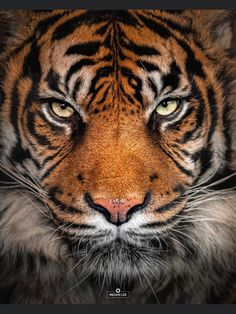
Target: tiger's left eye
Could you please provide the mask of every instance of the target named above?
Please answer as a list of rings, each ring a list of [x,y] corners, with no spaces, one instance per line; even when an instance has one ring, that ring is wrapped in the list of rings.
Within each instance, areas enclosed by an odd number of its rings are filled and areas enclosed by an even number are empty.
[[[167,116],[171,114],[178,109],[179,105],[180,105],[181,101],[180,99],[166,99],[168,100],[163,100],[157,107],[156,109],[156,113],[162,116]]]
[[[75,112],[75,110],[70,106],[64,103],[54,102],[51,103],[51,108],[54,114],[60,117],[61,118],[69,118],[73,116]]]

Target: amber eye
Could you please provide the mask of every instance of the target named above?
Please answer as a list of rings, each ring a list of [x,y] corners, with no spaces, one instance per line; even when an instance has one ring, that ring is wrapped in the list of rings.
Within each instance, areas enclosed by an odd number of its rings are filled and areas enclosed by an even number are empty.
[[[166,99],[168,100],[164,100],[157,106],[156,110],[156,114],[157,113],[162,116],[166,116],[171,114],[178,109],[179,105],[180,105],[181,101],[180,99]]]
[[[54,102],[51,103],[51,108],[54,114],[60,117],[61,118],[68,118],[72,117],[75,112],[75,110],[70,106],[64,103]]]

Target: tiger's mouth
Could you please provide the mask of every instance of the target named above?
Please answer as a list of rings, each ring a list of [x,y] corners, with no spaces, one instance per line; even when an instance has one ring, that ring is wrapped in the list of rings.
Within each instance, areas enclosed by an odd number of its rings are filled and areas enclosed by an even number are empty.
[[[138,276],[140,267],[148,261],[148,263],[158,265],[170,255],[175,254],[176,243],[170,235],[173,230],[173,226],[177,226],[183,209],[181,203],[172,203],[161,208],[167,210],[172,210],[169,205],[173,205],[174,211],[176,206],[179,208],[177,214],[171,215],[166,219],[162,221],[150,221],[153,217],[148,215],[155,215],[156,205],[153,201],[152,193],[148,191],[145,196],[141,205],[132,208],[132,212],[130,216],[128,211],[126,223],[119,223],[119,220],[112,222],[110,214],[105,208],[94,203],[88,195],[84,195],[88,211],[86,216],[87,220],[79,224],[67,222],[61,223],[59,230],[69,243],[70,248],[76,265],[78,264],[82,273],[86,272],[92,267],[91,273],[111,277],[115,274],[116,279],[125,276],[129,278]],[[57,225],[60,221],[55,221]]]
[[[85,276],[95,275],[100,278],[106,277],[118,281],[137,278],[143,273],[149,274],[148,269],[155,269],[156,273],[163,272],[163,266],[170,256],[176,255],[177,250],[176,243],[171,235],[173,231],[174,226],[178,225],[181,214],[186,200],[184,191],[182,189],[168,200],[158,205],[157,199],[153,195],[153,191],[149,190],[145,193],[138,205],[133,206],[131,209],[126,210],[125,204],[120,203],[114,208],[109,204],[103,200],[94,199],[88,194],[81,194],[81,198],[79,212],[71,211],[69,215],[65,215],[66,206],[57,207],[54,218],[56,225],[60,224],[59,230],[69,243],[75,266]],[[55,193],[50,195],[53,201],[51,205],[55,203],[58,205],[60,201],[60,193]],[[126,214],[126,219],[120,220],[122,212]],[[60,223],[60,214],[63,219]],[[106,206],[102,206],[103,202]]]
[[[151,279],[153,275],[159,277],[165,273],[166,265],[171,257],[181,253],[176,245],[178,242],[171,237],[172,228],[171,224],[168,229],[158,235],[152,232],[147,233],[144,239],[138,231],[128,232],[122,235],[120,228],[114,227],[118,230],[115,235],[105,231],[92,237],[84,235],[80,237],[69,237],[68,240],[76,268],[78,268],[83,277],[92,276],[102,281],[106,279],[120,284],[134,282],[139,280],[140,276],[146,276]]]

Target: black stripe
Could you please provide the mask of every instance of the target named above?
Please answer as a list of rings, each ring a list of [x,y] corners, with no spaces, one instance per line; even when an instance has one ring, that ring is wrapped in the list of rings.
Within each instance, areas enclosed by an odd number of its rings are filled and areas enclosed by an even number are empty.
[[[199,176],[203,175],[210,167],[211,165],[212,157],[211,144],[208,144],[207,147],[202,148],[201,150],[192,155],[192,158],[193,162],[200,161],[200,171]]]
[[[40,36],[44,35],[48,30],[50,28],[64,16],[68,14],[69,12],[70,11],[66,11],[61,13],[45,18],[47,19],[45,19],[41,20],[37,25],[35,29],[35,33],[40,33]]]
[[[49,71],[47,76],[46,79],[47,82],[49,87],[50,88],[54,91],[58,92],[60,94],[65,97],[66,96],[64,92],[59,88],[60,79],[60,75],[54,70],[51,68]]]
[[[140,78],[133,74],[132,70],[126,67],[122,66],[120,70],[122,75],[128,78],[128,80],[129,84],[133,87],[135,91],[134,96],[139,103],[144,107],[143,97],[141,92],[142,90],[142,82],[140,79]],[[132,96],[125,92],[124,88],[123,87],[121,83],[119,86],[124,94],[129,100],[133,105],[134,103]],[[131,79],[135,80],[137,86],[134,86],[131,81]]]
[[[66,12],[62,12],[64,13],[57,14],[49,17],[39,22],[34,31],[34,34],[30,36],[30,37],[23,41],[23,43],[13,50],[9,56],[6,62],[7,65],[9,59],[17,54],[22,50],[23,50],[25,46],[26,46],[34,41],[36,37],[35,34],[40,33],[40,36],[42,36],[48,31],[49,27],[51,27],[62,17],[68,13]]]
[[[63,39],[73,33],[76,29],[82,25],[90,25],[94,23],[96,24],[111,19],[114,12],[112,11],[91,11],[93,10],[82,13],[78,16],[73,17],[68,20],[57,27],[54,32],[52,36],[52,40],[59,40]]]
[[[170,156],[174,162],[175,164],[181,172],[190,177],[193,177],[193,175],[192,171],[186,169],[181,165],[173,158]]]
[[[185,193],[185,189],[183,185],[178,184],[173,190],[173,192],[178,193],[181,195],[183,195]]]
[[[63,151],[64,147],[61,147],[60,150],[59,150],[55,153],[47,157],[42,163],[41,167],[43,167],[50,161],[54,159]],[[57,148],[59,148],[58,146]]]
[[[19,80],[17,80],[13,89],[11,96],[11,110],[10,117],[11,123],[15,129],[15,133],[18,137],[17,143],[11,154],[12,160],[14,160],[21,163],[25,158],[32,158],[30,153],[28,149],[23,149],[21,144],[21,140],[19,136],[18,121],[19,97],[17,91]],[[39,49],[36,44],[32,44],[30,51],[24,62],[22,76],[28,76],[34,80],[41,75],[41,69],[38,57],[39,53]],[[49,18],[43,21],[38,24],[38,28],[35,29],[41,32],[41,34],[47,31],[48,27],[55,23],[62,15],[62,14]],[[23,42],[20,46],[15,49],[9,57],[10,58],[16,54],[24,48],[24,47],[35,39],[34,36],[30,36],[27,40]],[[39,167],[38,161],[34,161],[38,167]]]
[[[105,61],[108,62],[112,61],[113,57],[112,53],[109,52],[108,54],[101,58],[101,62]]]
[[[42,72],[41,67],[39,60],[40,49],[37,45],[36,43],[32,43],[30,50],[28,54],[25,58],[24,60],[22,73],[22,77],[28,77],[32,79],[34,80],[32,81],[38,81],[41,76]]]
[[[187,131],[184,135],[181,140],[178,140],[179,144],[180,143],[186,144],[192,137],[195,132],[199,129],[200,129],[203,123],[204,117],[205,107],[205,103],[201,92],[196,84],[194,79],[193,78],[191,79],[192,83],[192,89],[194,97],[194,98],[198,100],[199,104],[199,106],[196,112],[196,124],[195,128],[191,131]]]
[[[38,48],[34,42],[31,47],[30,51],[24,60],[22,73],[22,77],[30,77],[33,81],[33,85],[26,98],[25,104],[28,105],[32,102],[32,98],[35,96],[37,89],[37,83],[41,74],[41,67],[39,63],[39,46]],[[11,95],[11,112],[10,116],[11,122],[15,129],[15,134],[19,135],[19,131],[18,124],[20,117],[18,116],[19,102],[19,96],[17,92],[20,80],[19,78],[16,82]],[[18,140],[17,145],[14,149],[12,153],[12,157],[15,161],[19,162],[26,158],[30,158],[30,153],[27,149],[23,150],[20,137],[18,136]],[[22,153],[19,152],[22,151]]]
[[[8,64],[10,59],[16,55],[24,49],[28,44],[33,43],[33,42],[36,38],[36,34],[38,34],[38,32],[41,32],[41,36],[45,34],[47,32],[48,28],[52,26],[55,23],[63,16],[67,13],[62,13],[60,14],[55,15],[52,17],[47,18],[44,20],[39,22],[39,23],[36,27],[33,35],[32,35],[25,40],[17,47],[11,52],[5,61],[5,64]],[[2,79],[7,74],[6,69],[7,71],[7,67],[5,67],[0,70],[2,71],[0,75]]]
[[[66,227],[75,229],[79,228],[80,229],[91,229],[89,230],[93,229],[97,229],[95,228],[97,227],[89,225],[85,224],[74,223],[72,224],[68,222],[68,223],[65,224],[64,222],[64,226]]]
[[[66,228],[70,228],[70,227],[74,229],[95,229],[95,227],[90,225],[85,224],[81,224],[77,223],[66,222],[60,218],[52,211],[51,212],[51,213],[53,217],[56,221],[56,224],[65,227],[58,230],[63,234],[67,233],[70,234],[69,232],[70,230],[67,231]],[[88,237],[90,237],[89,235]]]
[[[88,59],[81,59],[81,60],[72,65],[67,73],[65,81],[65,82],[68,86],[68,83],[73,74],[74,74],[80,70],[85,66],[97,64],[96,63],[94,60]]]
[[[79,16],[74,17],[68,20],[57,27],[54,32],[52,36],[52,40],[54,41],[56,40],[60,40],[66,37],[72,33],[73,33],[76,28],[82,25],[83,22],[86,22],[86,19],[83,18],[88,14],[84,13]]]
[[[139,61],[136,61],[137,66],[143,69],[148,73],[152,72],[153,71],[158,71],[160,70],[158,66],[150,62],[138,60]]]
[[[82,55],[91,56],[97,53],[99,49],[101,46],[101,42],[99,41],[94,41],[92,42],[87,42],[79,44],[74,45],[69,48],[68,49],[65,54],[68,55],[75,55],[73,54]]]
[[[44,174],[41,179],[41,181],[45,180],[58,165],[71,153],[69,152],[59,160],[47,170]]]
[[[162,17],[155,15],[152,13],[150,13],[150,16],[156,20],[157,20],[164,23],[174,31],[178,31],[179,33],[183,35],[194,34],[195,32],[195,31],[191,26],[191,24],[188,25],[190,26],[184,26],[177,23],[167,18]],[[165,12],[167,12],[166,10]]]
[[[187,54],[187,57],[185,63],[186,68],[186,72],[189,74],[193,74],[203,79],[206,79],[206,76],[203,70],[203,67],[200,61],[196,59],[196,57],[194,54],[194,53],[188,44],[182,40],[178,39],[176,39],[179,45],[184,49]]]
[[[50,150],[54,150],[59,148],[62,146],[58,146],[52,145],[48,138],[45,137],[45,136],[38,134],[36,130],[35,129],[35,116],[36,114],[29,111],[27,111],[27,126],[32,135],[37,139],[39,144],[43,145],[47,145],[47,149]],[[48,123],[48,121],[41,112],[37,112],[37,115],[41,118],[46,122],[46,127],[48,128],[49,126],[51,130],[54,131],[59,129],[60,133],[61,131],[62,130],[58,127],[56,126],[55,128],[50,127],[52,126],[54,127],[54,124]]]
[[[35,114],[30,111],[27,111],[27,127],[29,131],[36,139],[39,144],[45,146],[51,146],[51,143],[48,138],[42,135],[38,134],[38,133],[35,129]]]
[[[102,82],[104,83],[100,84],[100,86],[96,88],[96,92],[95,89],[94,85],[92,88],[92,83],[90,89],[90,94],[92,94],[92,95],[87,105],[86,110],[88,111],[92,103],[97,96],[97,95],[101,89],[105,86],[106,82]],[[98,82],[94,83],[96,82],[94,81],[91,82],[96,84]]]
[[[135,102],[131,95],[125,91],[125,90],[122,84],[119,84],[119,89],[121,90],[124,101],[126,104],[128,98],[128,102],[131,104],[135,104]],[[125,100],[124,98],[125,96],[126,98]]]
[[[172,130],[178,130],[176,131],[180,130],[180,129],[182,125],[186,118],[187,119],[194,111],[194,107],[189,107],[185,113],[181,118],[181,120],[177,121],[174,123],[167,126],[168,129],[170,130],[174,129]],[[178,140],[178,142],[180,141],[182,144],[182,140],[179,140]]]
[[[172,160],[181,172],[190,177],[193,177],[193,175],[192,171],[186,169],[181,165],[167,152],[161,147],[160,147],[163,152]]]
[[[78,78],[74,86],[72,94],[73,99],[76,101],[76,95],[79,90],[81,84],[81,80],[79,79]]]
[[[23,149],[21,145],[21,141],[19,139],[18,141],[14,147],[11,153],[11,158],[10,156],[11,161],[13,161],[17,163],[22,164],[22,162],[26,159],[30,159],[34,162],[36,167],[39,169],[40,167],[39,162],[33,159],[32,158],[30,151],[27,149]]]
[[[173,222],[177,221],[179,219],[179,215],[178,214],[170,218],[165,221],[158,221],[150,223],[147,223],[140,226],[140,228],[144,227],[145,228],[153,228],[164,227],[172,223]]]
[[[180,150],[181,154],[186,155],[184,156],[188,157],[192,155],[184,149],[183,150],[182,145],[176,144],[171,144],[171,145],[173,148],[177,148],[179,152]]]
[[[97,70],[95,75],[91,82],[90,89],[88,94],[92,94],[90,101],[88,102],[86,110],[88,111],[91,104],[97,96],[98,93],[103,87],[106,83],[106,82],[101,83],[99,87],[97,85],[98,82],[101,78],[108,77],[113,70],[113,67],[109,66],[105,66],[105,67],[100,68]]]
[[[116,10],[114,11],[113,12],[113,21],[118,22],[120,22],[124,24],[125,25],[133,26],[134,27],[141,26],[138,20],[133,13],[126,10]]]
[[[128,50],[133,52],[138,56],[156,56],[160,55],[160,52],[156,49],[152,47],[141,45],[136,44],[129,40],[128,44],[121,39],[120,41],[122,46]]]
[[[208,135],[208,143],[211,141],[212,137],[213,134],[217,125],[218,119],[217,102],[216,104],[215,92],[211,86],[209,86],[207,90],[208,99],[210,112],[211,116],[211,124]]]
[[[196,129],[198,129],[198,126],[189,131],[186,131],[180,140],[177,141],[178,143],[185,144],[189,141],[192,140],[194,134],[196,134],[195,131],[196,133]],[[196,137],[195,138],[196,140]]]
[[[158,90],[156,84],[154,84],[154,83],[150,77],[149,76],[148,81],[149,87],[151,88],[154,94],[154,95],[155,100],[158,96]]]
[[[202,149],[198,152],[193,155],[193,160],[199,160],[200,162],[201,167],[199,176],[201,176],[211,167],[212,159],[212,144],[211,142],[213,134],[217,125],[218,117],[218,111],[217,111],[215,95],[213,88],[210,85],[207,90],[208,99],[210,112],[211,116],[211,123],[210,128],[208,133],[207,146]]]
[[[160,55],[160,53],[156,48],[138,44],[131,41],[127,36],[125,32],[121,29],[119,25],[117,27],[119,35],[119,42],[121,46],[134,53],[139,56],[156,56]]]
[[[40,48],[35,44],[37,43],[32,43],[30,50],[27,56],[25,57],[23,65],[22,74],[22,78],[29,77],[32,81],[32,86],[27,95],[25,100],[23,114],[26,111],[28,112],[30,107],[35,99],[37,99],[38,91],[38,85],[41,77],[42,69],[41,71],[41,66],[39,60]],[[22,125],[24,125],[23,119],[23,115],[22,113],[22,116],[17,119],[21,121]],[[24,156],[27,158],[33,159],[29,151],[26,155],[30,155],[28,157]],[[39,168],[39,163],[35,160],[33,160],[38,166]],[[30,123],[28,120],[28,127]]]
[[[37,113],[41,119],[45,122],[47,128],[50,128],[52,132],[54,132],[55,135],[55,132],[61,134],[59,133],[64,132],[64,127],[60,127],[52,123],[45,117],[44,112],[43,114],[41,110],[40,109]],[[54,148],[58,148],[58,146],[53,146]]]
[[[110,88],[109,84],[105,89],[103,93],[103,94],[102,98],[98,101],[95,103],[98,105],[102,104],[106,99],[108,95],[108,92]]]
[[[194,133],[201,128],[202,125],[204,120],[205,104],[202,94],[197,85],[194,79],[190,74],[189,77],[189,78],[192,84],[192,93],[194,96],[194,98],[198,100],[199,104],[199,105],[196,112],[196,120],[195,125],[196,125],[194,129],[190,131],[188,131],[183,135],[182,139],[178,140],[178,143],[185,144],[190,140],[191,140]],[[181,120],[181,121],[186,118],[186,114],[188,115],[192,112],[189,112],[190,109],[189,109]]]
[[[164,39],[168,39],[169,37],[173,37],[169,30],[165,27],[159,23],[156,22],[151,19],[149,19],[141,14],[139,13],[137,13],[137,15],[140,19],[145,25],[145,26],[151,30],[155,33],[164,38]]]
[[[172,10],[161,10],[159,11],[167,12],[172,14],[176,14],[180,15],[180,14],[184,13],[184,10],[176,10],[172,9],[174,10],[170,9]]]
[[[175,90],[178,88],[180,80],[180,77],[181,71],[179,67],[175,61],[174,60],[171,64],[169,73],[165,75],[162,76],[162,84],[163,82],[162,90],[169,86],[171,87],[171,90]]]
[[[57,27],[52,36],[52,40],[60,40],[68,36],[74,32],[77,28],[84,24],[87,25],[98,24],[106,21],[110,22],[115,21],[123,23],[123,24],[137,27],[139,24],[139,22],[132,13],[124,10],[99,10],[95,11],[91,10],[74,17],[70,18],[70,19]],[[99,31],[103,34],[105,30],[105,25],[104,28]]]
[[[200,99],[200,103],[196,113],[196,127],[200,128],[202,126],[204,118],[205,114],[204,116],[205,110],[205,103],[202,97]]]
[[[20,163],[22,163],[23,160],[28,159],[32,159],[31,155],[28,149],[23,149],[21,139],[19,135],[19,129],[18,125],[19,119],[18,115],[19,105],[19,96],[17,91],[18,89],[19,80],[17,80],[14,85],[12,90],[10,104],[11,102],[11,106],[10,119],[11,124],[15,130],[15,135],[17,136],[17,140],[16,144],[13,148],[11,154],[11,160]],[[34,162],[37,166],[39,169],[39,165],[37,161]]]
[[[64,203],[59,200],[56,196],[56,194],[63,194],[63,192],[57,187],[52,187],[48,192],[48,197],[50,200],[57,208],[58,209],[63,212],[74,213],[78,214],[83,212],[79,209],[72,206],[68,206]]]
[[[187,155],[183,153],[182,155],[182,149],[178,147],[178,149],[179,150],[173,150],[175,156],[178,156],[176,157],[185,162],[186,162],[186,160],[183,156],[183,155],[185,156]],[[175,148],[178,146],[176,146],[172,144],[173,145],[169,145],[173,148],[175,147]],[[189,153],[188,156],[190,155]]]
[[[206,78],[201,62],[197,60],[192,50],[188,44],[182,40],[177,38],[174,34],[173,32],[172,32],[164,26],[152,20],[145,17],[138,13],[139,18],[143,21],[146,26],[147,27],[155,33],[164,38],[165,39],[167,39],[171,37],[175,39],[178,44],[182,47],[187,54],[186,63],[186,72],[194,74],[204,79]]]
[[[184,196],[180,195],[174,199],[170,202],[157,208],[156,210],[155,208],[155,212],[162,213],[163,213],[170,210],[171,209],[175,208],[176,207],[181,204],[184,200],[183,201],[183,197]],[[180,201],[182,202],[179,202]]]
[[[230,86],[234,79],[229,76],[229,71],[226,70],[226,68],[222,68],[220,72],[218,73],[217,77],[219,82],[222,82],[223,86],[223,90],[225,101],[224,99],[223,119],[223,123],[224,127],[223,130],[226,143],[226,161],[230,161],[232,157],[231,144],[230,128],[230,124],[231,108],[228,103],[227,96],[231,94],[230,91]]]
[[[95,31],[95,34],[103,36],[106,32],[109,26],[109,22],[107,23],[106,24],[102,26],[98,29]]]
[[[5,91],[4,93],[3,88],[4,87],[0,86],[0,110],[5,100]],[[0,75],[1,77],[1,73]]]

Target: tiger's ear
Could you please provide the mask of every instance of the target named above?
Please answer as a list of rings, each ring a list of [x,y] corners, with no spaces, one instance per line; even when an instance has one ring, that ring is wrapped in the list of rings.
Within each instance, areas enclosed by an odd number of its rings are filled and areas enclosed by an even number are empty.
[[[31,11],[23,10],[10,10],[6,11],[4,10],[0,10],[0,51],[3,51],[5,46],[9,43],[13,42],[16,38],[23,38],[24,35],[27,31],[27,27],[30,28],[31,22],[35,15],[35,13]]]
[[[209,44],[213,44],[219,47],[224,50],[230,49],[232,45],[233,31],[233,22],[236,17],[236,11],[230,10],[193,10],[188,14],[190,14],[194,25],[196,29],[200,34],[204,42],[209,42]]]

